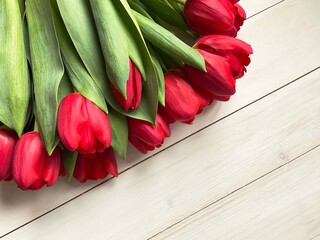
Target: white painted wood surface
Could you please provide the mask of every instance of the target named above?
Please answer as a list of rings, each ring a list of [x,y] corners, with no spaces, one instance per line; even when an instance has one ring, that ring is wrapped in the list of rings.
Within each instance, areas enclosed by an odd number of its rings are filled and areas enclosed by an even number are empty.
[[[262,0],[258,1],[246,0],[241,0],[240,5],[245,9],[247,16],[247,18],[249,18],[254,15],[259,13],[279,3],[285,1],[283,0]]]
[[[89,239],[93,232],[96,239],[123,239],[129,236],[133,239],[147,239],[175,223],[213,203],[236,190],[294,159],[320,144],[320,111],[316,111],[320,101],[320,82],[318,78],[320,69],[302,79],[297,81],[231,116],[217,123],[185,140],[182,144],[178,144],[147,161],[122,174],[121,179],[113,179],[109,182],[74,200],[69,204],[61,207],[49,214],[8,236],[17,239],[25,238],[48,239],[58,239],[64,237],[68,239]],[[307,106],[302,103],[308,102]]]
[[[173,135],[160,150],[166,149],[154,157],[142,162],[146,157],[130,149],[129,154],[130,160],[120,165],[121,174],[118,179],[113,179],[73,200],[73,198],[97,185],[94,181],[83,186],[74,182],[68,183],[61,181],[55,187],[37,192],[22,192],[16,189],[12,183],[0,183],[0,236],[8,234],[4,239],[145,239],[157,234],[167,228],[171,229],[157,236],[169,236],[173,225],[209,205],[215,206],[215,201],[225,197],[233,192],[288,162],[320,144],[319,105],[319,85],[316,80],[320,73],[316,71],[292,83],[296,79],[320,66],[320,26],[320,17],[316,9],[320,9],[320,1],[316,0],[257,1],[253,0],[243,0],[242,4],[247,10],[248,16],[255,15],[248,20],[239,37],[251,43],[254,49],[253,61],[245,78],[238,82],[238,91],[230,103],[216,104],[197,119],[193,126],[177,125],[173,126]],[[176,144],[175,143],[200,130],[200,132]],[[42,215],[47,214],[29,224],[25,224]],[[196,231],[192,224],[189,231]],[[66,205],[59,206],[70,200]]]
[[[293,161],[283,166],[272,173],[243,188],[236,193],[201,211],[193,216],[163,232],[151,239],[157,240],[162,239],[183,239],[185,240],[192,239],[209,239],[314,239],[320,236],[320,158],[320,147],[317,148]]]

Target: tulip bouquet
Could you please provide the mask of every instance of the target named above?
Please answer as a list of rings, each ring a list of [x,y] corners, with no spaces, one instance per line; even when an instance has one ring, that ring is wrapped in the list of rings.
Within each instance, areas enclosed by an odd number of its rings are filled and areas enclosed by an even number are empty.
[[[170,125],[176,122],[191,124],[197,115],[214,101],[228,101],[235,92],[235,80],[242,77],[250,61],[249,56],[252,52],[251,46],[235,37],[247,16],[236,0],[17,0],[0,0],[0,123],[0,180],[14,180],[19,188],[26,190],[34,190],[53,185],[59,176],[73,177],[81,182],[106,178],[108,174],[118,176],[116,154],[125,160],[129,141],[140,152],[145,153],[161,146],[165,138],[170,136]]]

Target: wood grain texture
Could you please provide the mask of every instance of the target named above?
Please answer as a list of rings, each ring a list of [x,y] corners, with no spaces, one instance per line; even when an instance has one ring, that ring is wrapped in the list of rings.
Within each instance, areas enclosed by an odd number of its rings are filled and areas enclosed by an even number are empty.
[[[209,207],[153,238],[154,240],[167,239],[182,239],[186,240],[191,239],[266,239],[297,239],[301,240],[314,239],[319,236],[320,232],[320,160],[320,147],[300,157],[291,163],[280,168],[273,173],[242,189],[236,193]]]
[[[238,37],[252,43],[254,50],[253,61],[246,76],[238,84],[238,92],[229,103],[217,103],[211,108],[206,110],[203,115],[199,116],[193,126],[179,125],[173,125],[173,136],[165,142],[163,149],[173,144],[191,134],[239,109],[312,70],[320,65],[320,49],[318,45],[320,37],[318,10],[320,2],[316,0],[310,0],[303,2],[296,0],[288,0],[249,19]],[[15,187],[14,183],[0,183],[0,236],[1,236],[65,202],[95,186],[97,182],[91,182],[85,185],[81,185],[73,181],[70,184],[61,179],[55,187],[37,192],[22,192]],[[129,148],[130,159],[126,162],[120,161],[120,170],[123,171],[140,162],[146,157],[151,156],[159,150],[144,156]],[[148,160],[148,169],[140,168],[135,168],[122,175],[116,180],[117,184],[123,181],[123,185],[128,184],[127,180],[121,180],[126,174],[131,173],[131,180],[143,173],[158,168],[157,164],[153,165],[155,157]],[[240,2],[249,12],[262,11],[275,1],[264,0],[258,2],[254,0],[244,0]],[[180,143],[179,151],[184,152],[186,147],[185,142],[190,149],[186,150],[191,152],[192,146],[188,140]],[[174,163],[178,164],[179,160],[164,153],[158,156],[169,159]],[[299,144],[295,143],[299,153],[305,150],[311,146],[304,145],[300,148]],[[103,186],[104,192],[113,187],[114,183],[108,183]],[[281,146],[281,139],[278,139],[279,146],[279,155],[281,149],[286,150],[286,146]],[[168,223],[163,222],[157,229],[162,230]],[[229,128],[234,123],[227,121],[225,127]],[[124,228],[120,220],[118,228]],[[200,135],[209,135],[205,130]],[[268,170],[275,166],[270,163]],[[220,130],[218,134],[223,134],[225,130]],[[131,202],[124,204],[132,207]],[[197,150],[202,155],[199,145]],[[110,200],[105,197],[105,204]],[[68,212],[61,216],[68,217]],[[91,200],[87,202],[81,203],[87,205]],[[255,157],[261,156],[257,152]],[[251,147],[255,150],[256,144]],[[67,206],[73,204],[72,200]],[[75,203],[79,209],[82,207]],[[156,230],[152,229],[152,235]],[[178,178],[177,184],[181,182]],[[234,128],[235,132],[240,131]],[[288,118],[288,123],[292,121]],[[125,196],[130,200],[130,196]],[[111,202],[109,207],[113,207]],[[49,218],[49,222],[54,220]],[[238,150],[237,154],[242,151]]]
[[[320,127],[319,116],[320,87],[319,74],[319,69],[254,104],[192,136],[180,144],[176,145],[122,174],[121,179],[113,179],[109,182],[80,197],[3,238],[6,239],[90,239],[94,233],[94,239],[146,239],[156,234],[253,181],[294,159],[320,144]]]

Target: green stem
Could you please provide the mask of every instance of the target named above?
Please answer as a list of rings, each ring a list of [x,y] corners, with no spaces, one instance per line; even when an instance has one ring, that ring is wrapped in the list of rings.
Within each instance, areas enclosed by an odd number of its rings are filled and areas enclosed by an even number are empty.
[[[35,118],[34,125],[34,131],[39,131],[39,126],[36,119]]]

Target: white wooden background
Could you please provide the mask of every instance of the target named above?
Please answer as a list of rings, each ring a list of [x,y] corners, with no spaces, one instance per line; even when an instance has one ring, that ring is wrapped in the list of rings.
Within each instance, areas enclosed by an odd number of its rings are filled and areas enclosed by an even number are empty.
[[[173,126],[173,133],[162,148],[145,156],[130,148],[128,162],[120,162],[120,173],[118,178],[113,178],[105,182],[92,182],[82,185],[74,181],[68,183],[62,179],[54,187],[36,192],[23,192],[17,189],[13,182],[0,183],[0,237],[5,240],[14,239],[42,240],[59,239],[243,239],[320,239],[320,53],[320,0],[241,0],[249,18],[238,37],[253,45],[254,53],[247,75],[237,83],[237,93],[229,103],[217,103],[198,117],[192,126],[177,124]]]

